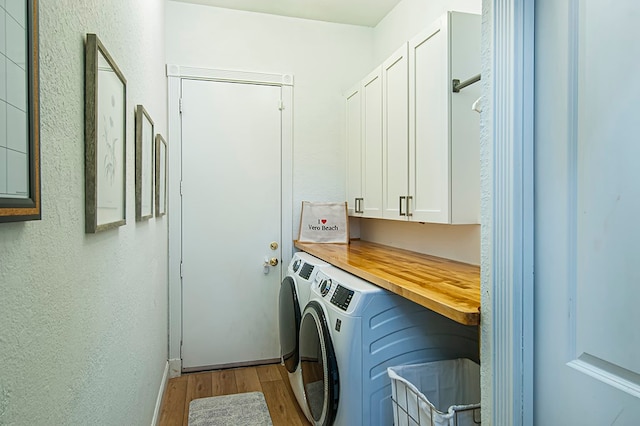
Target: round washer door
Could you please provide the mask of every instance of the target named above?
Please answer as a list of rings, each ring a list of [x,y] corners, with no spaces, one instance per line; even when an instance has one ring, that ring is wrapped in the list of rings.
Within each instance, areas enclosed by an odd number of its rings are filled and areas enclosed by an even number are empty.
[[[279,329],[281,352],[285,367],[291,374],[295,371],[299,363],[299,333],[301,318],[301,313],[294,281],[292,277],[286,276],[281,284],[279,295]]]
[[[303,383],[308,407],[316,426],[327,426],[332,424],[337,412],[339,397],[339,378],[336,357],[331,340],[326,318],[321,305],[317,301],[312,301],[304,308],[300,330],[300,357]]]

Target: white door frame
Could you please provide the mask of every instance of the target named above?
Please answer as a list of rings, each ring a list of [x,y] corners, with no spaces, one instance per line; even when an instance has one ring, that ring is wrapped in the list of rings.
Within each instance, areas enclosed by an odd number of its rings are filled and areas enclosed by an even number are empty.
[[[181,153],[182,149],[180,107],[182,79],[193,79],[279,86],[282,90],[282,148],[281,152],[282,168],[281,194],[282,206],[281,226],[282,230],[282,274],[286,274],[286,268],[293,254],[293,233],[292,229],[293,195],[293,76],[288,74],[274,74],[228,70],[197,68],[168,64],[166,68],[168,83],[168,150],[169,170],[168,201],[169,255],[168,263],[169,271],[169,334],[168,338],[169,352],[170,378],[181,375],[182,306],[181,265],[182,252],[181,229],[182,218],[181,205],[181,190],[182,162]]]
[[[491,386],[491,395],[484,401],[490,401],[491,407],[487,425],[533,425],[533,397],[534,255],[534,149],[533,129],[534,117],[534,34],[535,0],[492,0],[491,39],[492,58],[490,76],[492,115],[487,118],[490,124],[493,166],[489,173],[491,177],[491,223],[489,261],[491,270],[489,278],[483,275],[483,293],[490,292],[491,299],[489,340],[491,360],[491,375],[484,383]]]

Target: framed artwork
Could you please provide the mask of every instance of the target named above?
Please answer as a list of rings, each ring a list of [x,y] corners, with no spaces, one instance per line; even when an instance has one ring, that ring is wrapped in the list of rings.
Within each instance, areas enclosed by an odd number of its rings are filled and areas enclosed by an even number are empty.
[[[154,176],[154,156],[155,152],[154,135],[154,125],[153,121],[146,110],[142,105],[137,105],[135,115],[136,140],[135,159],[136,163],[135,174],[136,216],[136,221],[147,220],[153,216],[154,196],[153,186]]]
[[[87,34],[85,48],[85,232],[94,233],[118,227],[126,224],[126,80],[111,56],[95,34]]]
[[[38,55],[38,11],[37,0],[11,0],[0,8],[0,20],[3,24],[1,32],[4,40],[0,47],[0,145],[0,222],[9,222],[41,219],[40,170],[39,66]]]
[[[167,144],[164,138],[158,133],[155,138],[155,148],[156,152],[155,163],[155,214],[157,218],[165,215],[167,210],[167,180],[168,176],[167,172],[168,168]]]

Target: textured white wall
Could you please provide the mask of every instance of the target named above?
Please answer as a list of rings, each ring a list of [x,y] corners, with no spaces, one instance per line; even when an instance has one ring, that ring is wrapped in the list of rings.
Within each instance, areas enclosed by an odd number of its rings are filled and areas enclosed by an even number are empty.
[[[166,85],[164,77],[164,0],[40,0],[40,67],[42,195],[42,221],[0,225],[0,424],[65,425],[137,425],[150,424],[166,360],[167,300],[167,219],[135,223],[134,180],[134,106],[143,103],[154,120],[157,132],[166,134]],[[95,235],[85,235],[84,227],[84,37],[87,32],[95,32],[117,62],[127,79],[127,226]]]

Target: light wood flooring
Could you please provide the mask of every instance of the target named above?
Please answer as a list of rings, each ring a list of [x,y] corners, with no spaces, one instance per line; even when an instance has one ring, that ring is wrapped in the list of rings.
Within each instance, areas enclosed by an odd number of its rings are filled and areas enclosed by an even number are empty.
[[[199,398],[255,391],[263,392],[274,426],[306,426],[310,425],[298,405],[290,385],[285,368],[278,364],[184,374],[179,377],[170,379],[164,394],[159,421],[160,426],[187,426],[189,404],[191,400]]]

